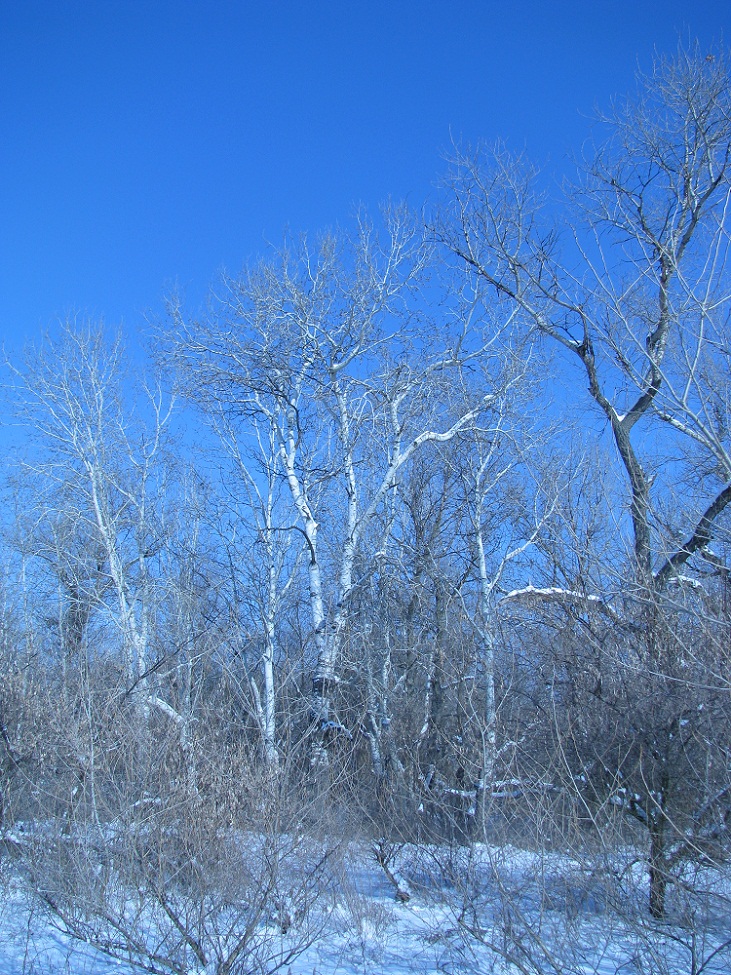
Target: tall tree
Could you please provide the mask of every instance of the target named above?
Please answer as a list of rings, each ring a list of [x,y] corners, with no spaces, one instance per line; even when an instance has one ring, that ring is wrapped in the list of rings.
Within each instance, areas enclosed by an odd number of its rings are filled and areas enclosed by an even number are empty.
[[[240,279],[225,281],[225,295],[205,321],[188,321],[180,308],[173,308],[171,341],[189,389],[207,408],[226,415],[242,436],[252,436],[260,424],[273,433],[277,474],[288,487],[292,529],[300,532],[306,542],[309,601],[315,658],[312,681],[313,765],[327,765],[327,743],[340,735],[351,735],[334,709],[333,696],[339,681],[339,655],[356,585],[354,570],[375,515],[391,502],[407,463],[427,444],[446,443],[474,423],[489,402],[492,391],[471,392],[464,376],[465,364],[477,356],[480,344],[459,317],[423,322],[422,278],[431,253],[407,212],[394,207],[386,212],[383,232],[361,219],[354,237],[324,237],[313,251],[306,242],[245,273]]]
[[[118,632],[129,694],[144,712],[152,700],[148,682],[152,625],[157,582],[153,567],[164,547],[161,508],[165,503],[165,468],[162,462],[163,438],[171,411],[158,388],[145,396],[144,417],[130,408],[130,392],[125,386],[125,362],[120,336],[110,336],[100,324],[69,322],[60,327],[57,338],[48,337],[39,349],[29,351],[23,366],[14,368],[20,419],[31,428],[37,452],[28,465],[42,483],[42,497],[36,505],[45,533],[55,539],[57,574],[70,593],[63,626],[66,642],[79,643],[80,631],[92,608],[111,610]],[[70,545],[71,537],[59,538],[59,531],[73,522],[84,543]],[[49,542],[45,542],[40,553],[48,558]],[[111,602],[102,602],[101,593],[112,595]]]
[[[670,59],[658,57],[649,76],[640,77],[638,93],[600,121],[609,131],[584,167],[566,214],[565,233],[543,223],[534,172],[502,151],[480,156],[458,155],[451,174],[453,217],[441,227],[442,242],[540,333],[566,351],[578,368],[570,373],[572,383],[585,385],[610,434],[628,490],[631,549],[623,612],[640,668],[658,677],[657,694],[667,695],[674,680],[692,684],[682,673],[684,659],[701,651],[683,631],[673,605],[679,586],[700,584],[705,570],[728,572],[711,542],[723,536],[731,490],[728,308],[731,280],[727,266],[731,193],[731,87],[725,53],[705,55],[698,45]],[[700,789],[694,812],[671,809],[671,790],[665,772],[675,748],[674,721],[667,713],[639,725],[629,721],[631,684],[626,684],[627,733],[643,738],[645,746],[635,779],[650,840],[651,910],[662,915],[672,845],[695,816],[707,817],[710,794]],[[728,790],[721,788],[714,808],[728,816]],[[555,603],[560,594],[546,591],[545,598]]]

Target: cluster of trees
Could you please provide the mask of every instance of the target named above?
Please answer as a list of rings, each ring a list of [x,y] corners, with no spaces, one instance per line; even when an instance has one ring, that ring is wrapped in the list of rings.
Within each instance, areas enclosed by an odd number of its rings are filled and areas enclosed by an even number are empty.
[[[731,465],[731,275],[728,268],[731,189],[731,89],[725,57],[693,49],[659,60],[636,94],[599,122],[597,140],[560,206],[525,161],[502,150],[456,151],[439,208],[425,224],[404,208],[388,207],[374,223],[362,215],[352,232],[290,242],[280,253],[220,283],[199,318],[172,299],[141,386],[118,338],[98,324],[70,322],[12,367],[14,404],[29,433],[22,463],[8,475],[1,635],[0,766],[5,847],[19,855],[45,903],[78,935],[144,960],[150,971],[184,971],[192,963],[223,973],[285,964],[316,935],[308,906],[335,883],[336,846],[352,831],[373,837],[400,897],[409,893],[384,852],[393,841],[496,839],[643,852],[648,866],[650,915],[662,919],[684,864],[722,861],[731,840],[731,619],[729,608]],[[284,936],[306,912],[311,921],[295,943],[254,939],[262,921],[275,917]]]

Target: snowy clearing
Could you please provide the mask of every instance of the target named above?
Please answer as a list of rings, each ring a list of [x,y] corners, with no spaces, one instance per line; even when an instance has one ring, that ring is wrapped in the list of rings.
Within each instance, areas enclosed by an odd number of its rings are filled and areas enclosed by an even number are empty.
[[[511,847],[493,848],[477,845],[471,848],[400,846],[393,867],[407,880],[412,895],[406,904],[394,896],[394,886],[368,846],[351,847],[345,858],[342,882],[318,909],[321,934],[300,957],[278,969],[288,975],[382,975],[488,972],[514,975],[534,973],[589,975],[725,975],[731,965],[731,916],[728,910],[731,881],[726,873],[695,869],[677,889],[670,918],[663,924],[652,920],[643,909],[646,881],[642,865],[627,858],[612,863],[533,853]],[[6,865],[0,912],[0,975],[130,975],[146,970],[106,955],[72,939],[26,891],[21,878]],[[231,971],[240,975],[263,971],[253,962],[243,961]],[[216,968],[192,967],[189,975],[214,975]],[[277,933],[286,952],[288,934]]]

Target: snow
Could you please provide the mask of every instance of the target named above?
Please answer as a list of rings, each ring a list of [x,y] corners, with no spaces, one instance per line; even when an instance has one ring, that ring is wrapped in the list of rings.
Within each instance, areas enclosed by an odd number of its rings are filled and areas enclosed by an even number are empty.
[[[352,848],[346,859],[344,879],[336,898],[330,905],[325,936],[282,971],[284,975],[391,975],[482,972],[498,975],[518,975],[519,970],[510,958],[532,954],[531,971],[571,975],[637,975],[661,961],[667,975],[689,972],[691,933],[679,926],[680,913],[663,924],[649,920],[642,907],[644,869],[629,854],[624,866],[596,861],[593,867],[562,854],[542,855],[510,846],[490,847],[476,845],[471,848],[401,847],[397,857],[398,872],[409,878],[412,896],[407,904],[394,898],[394,889],[367,847]],[[137,975],[141,971],[69,940],[32,901],[6,865],[0,900],[0,975]],[[731,970],[731,949],[710,958],[713,948],[731,937],[731,923],[721,910],[710,911],[706,928],[694,931],[708,961],[704,975],[720,975]],[[696,869],[686,882],[726,897],[731,891],[731,878],[721,872]],[[626,899],[612,900],[620,888],[622,884]]]
[[[501,601],[517,600],[534,598],[593,603],[601,603],[600,597],[593,595],[587,595],[574,590],[557,587],[546,587],[540,588],[530,585],[520,589],[513,590],[505,595]]]
[[[0,975],[55,975],[60,972],[78,975],[139,975],[135,970],[121,964],[84,945],[72,942],[67,936],[52,927],[44,915],[30,903],[26,894],[14,883],[10,883],[2,893],[0,901]]]
[[[671,578],[670,582],[679,585],[686,585],[692,588],[705,591],[702,583],[698,580],[692,577],[683,574],[679,574]]]

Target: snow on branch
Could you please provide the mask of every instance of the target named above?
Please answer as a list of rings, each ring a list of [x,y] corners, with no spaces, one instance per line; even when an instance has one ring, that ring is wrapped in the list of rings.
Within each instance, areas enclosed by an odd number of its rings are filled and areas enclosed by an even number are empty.
[[[655,574],[656,584],[660,587],[666,584],[673,575],[677,575],[679,570],[695,553],[707,550],[710,543],[716,520],[731,502],[731,484],[727,484],[716,496],[707,507],[699,519],[690,537],[674,554],[670,556]]]
[[[567,607],[580,607],[584,611],[597,611],[617,622],[617,616],[601,597],[572,590],[558,587],[546,587],[540,588],[529,585],[529,586],[509,592],[500,600],[501,604],[509,602],[529,607],[545,603],[553,603]]]

